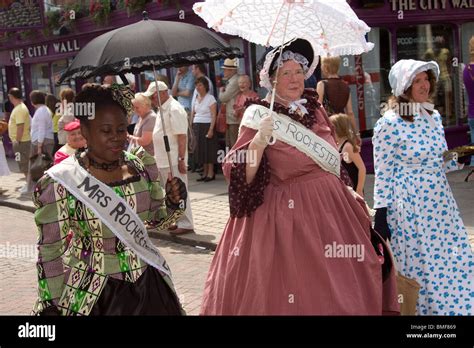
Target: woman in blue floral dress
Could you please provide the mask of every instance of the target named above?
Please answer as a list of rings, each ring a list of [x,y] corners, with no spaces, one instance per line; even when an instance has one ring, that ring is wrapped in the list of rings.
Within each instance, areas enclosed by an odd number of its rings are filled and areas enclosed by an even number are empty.
[[[440,113],[428,101],[433,93],[439,73],[439,66],[434,62],[424,62],[412,60],[400,60],[391,69],[389,79],[394,97],[392,104],[375,126],[373,139],[375,167],[374,207],[377,208],[375,229],[391,239],[391,244],[398,270],[402,274],[417,281],[421,286],[417,306],[417,313],[423,315],[473,315],[474,291],[473,287],[474,263],[473,253],[469,244],[467,234],[445,173],[460,168],[455,160],[444,158],[443,154],[447,149]]]

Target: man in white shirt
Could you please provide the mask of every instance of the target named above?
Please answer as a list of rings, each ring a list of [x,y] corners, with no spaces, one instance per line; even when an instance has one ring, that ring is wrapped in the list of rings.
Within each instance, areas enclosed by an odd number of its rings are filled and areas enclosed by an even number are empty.
[[[158,111],[153,134],[154,155],[159,172],[161,182],[166,183],[170,171],[169,164],[163,137],[163,125],[160,113],[162,112],[170,148],[171,163],[173,175],[181,179],[188,188],[187,169],[187,143],[188,117],[186,112],[179,102],[169,95],[167,85],[161,81],[157,82],[151,82],[147,90],[143,94],[151,99],[152,103],[158,107]],[[193,221],[190,199],[188,194],[185,213],[183,217],[178,221],[176,226],[170,228],[170,234],[177,235],[194,232]],[[158,92],[160,97],[161,107],[158,102]]]

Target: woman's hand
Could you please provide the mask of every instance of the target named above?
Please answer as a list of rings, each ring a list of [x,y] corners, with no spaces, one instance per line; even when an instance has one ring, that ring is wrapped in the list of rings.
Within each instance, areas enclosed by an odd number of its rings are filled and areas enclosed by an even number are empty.
[[[254,138],[254,141],[257,145],[265,147],[268,145],[267,138],[271,137],[273,133],[273,124],[274,124],[272,116],[267,116],[260,121],[259,125],[259,129],[256,134]]]
[[[166,194],[167,206],[171,208],[178,209],[185,209],[185,204],[187,197],[187,190],[185,185],[183,181],[177,177],[173,177],[172,180],[168,179],[166,185]]]
[[[207,135],[205,136],[209,139],[210,139],[212,138],[214,133],[212,128],[211,127],[208,131]]]

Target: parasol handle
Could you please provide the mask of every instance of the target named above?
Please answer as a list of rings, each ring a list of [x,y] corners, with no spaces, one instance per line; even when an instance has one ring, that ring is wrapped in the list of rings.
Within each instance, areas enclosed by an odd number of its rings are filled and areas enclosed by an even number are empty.
[[[274,84],[271,97],[270,108],[271,115],[273,114],[273,110],[275,97],[276,91],[276,83],[277,78],[275,78]],[[268,145],[274,145],[276,142],[276,137],[272,135],[273,136],[268,136],[266,137],[266,141]]]
[[[272,95],[271,93],[270,109],[271,115],[273,112],[274,105],[276,93],[276,88],[278,77],[278,73],[280,68],[281,56],[282,56],[283,46],[281,45],[279,49],[279,54],[276,72],[275,74],[275,78],[273,82]],[[267,137],[266,136],[266,140],[269,145],[274,145],[276,142],[276,137],[272,135],[273,136]]]

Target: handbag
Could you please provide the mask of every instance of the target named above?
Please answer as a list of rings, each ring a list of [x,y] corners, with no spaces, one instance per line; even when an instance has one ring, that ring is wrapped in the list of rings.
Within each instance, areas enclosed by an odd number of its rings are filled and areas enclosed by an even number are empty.
[[[36,154],[30,157],[30,176],[32,181],[37,181],[43,176],[45,171],[49,169],[53,164],[53,160],[50,154],[45,153],[40,154],[42,155]]]
[[[217,118],[215,128],[218,133],[225,133],[227,129],[226,114],[226,104],[221,104],[219,112]]]
[[[416,315],[416,305],[419,295],[420,285],[415,279],[411,279],[405,276],[398,272],[397,275],[397,282],[398,294],[400,306],[400,315]]]

